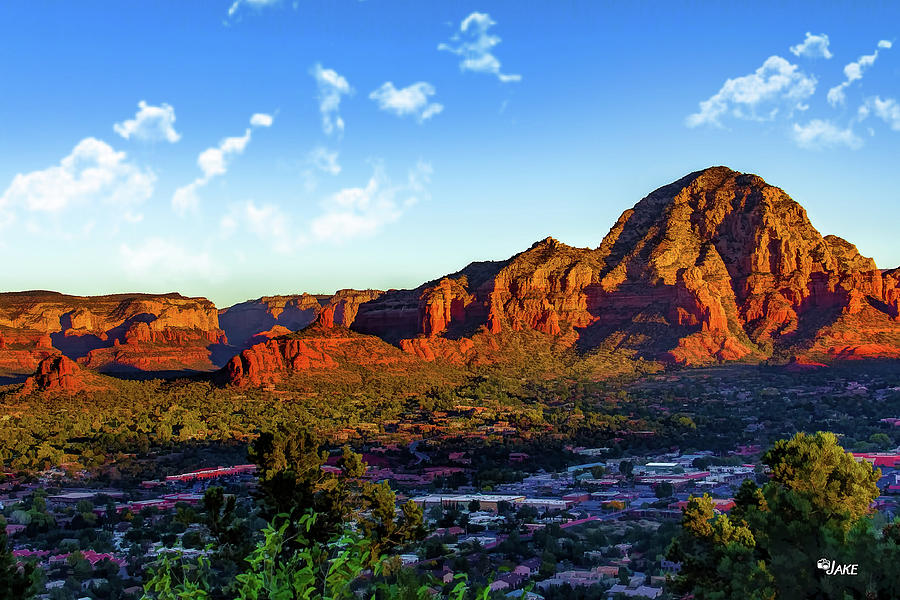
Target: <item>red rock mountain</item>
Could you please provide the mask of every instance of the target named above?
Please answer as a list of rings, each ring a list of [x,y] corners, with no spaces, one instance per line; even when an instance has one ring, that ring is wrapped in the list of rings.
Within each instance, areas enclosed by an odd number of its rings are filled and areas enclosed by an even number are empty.
[[[623,213],[597,248],[572,248],[549,237],[506,261],[472,263],[458,272],[410,290],[390,290],[356,306],[355,316],[341,322],[355,331],[383,339],[424,360],[445,360],[461,363],[483,360],[485,352],[502,361],[503,350],[496,344],[504,332],[533,330],[583,350],[597,347],[631,350],[646,358],[693,365],[732,360],[760,360],[778,356],[806,361],[858,358],[900,358],[900,269],[881,271],[852,244],[835,236],[822,236],[810,222],[804,209],[784,192],[756,176],[716,167],[694,173],[656,190]],[[319,324],[330,326],[328,317]]]
[[[429,348],[439,357],[448,340],[458,340],[475,334],[527,329],[570,339],[581,348],[602,346],[633,349],[646,357],[691,364],[725,360],[769,358],[775,352],[801,354],[819,358],[900,357],[900,270],[878,271],[872,259],[861,256],[854,245],[835,236],[822,236],[811,224],[804,209],[781,190],[752,175],[717,167],[691,174],[657,190],[623,213],[597,249],[571,248],[549,237],[506,261],[471,264],[463,270],[413,290],[391,291],[361,306],[351,329],[373,334],[411,350]]]
[[[900,358],[900,269],[880,270],[851,243],[832,235],[822,236],[811,224],[804,209],[782,190],[752,175],[713,166],[658,189],[624,212],[596,248],[573,248],[548,237],[507,260],[472,263],[460,271],[409,290],[342,290],[331,296],[298,295],[265,297],[218,311],[206,299],[132,294],[83,298],[45,292],[0,293],[0,375],[33,373],[42,359],[60,352],[88,367],[104,370],[209,370],[228,361],[219,378],[235,384],[268,384],[295,370],[328,369],[345,364],[402,364],[406,360],[465,363],[502,362],[521,335],[550,340],[555,348],[625,350],[647,359],[694,365],[722,361],[775,359],[804,364],[859,358]]]

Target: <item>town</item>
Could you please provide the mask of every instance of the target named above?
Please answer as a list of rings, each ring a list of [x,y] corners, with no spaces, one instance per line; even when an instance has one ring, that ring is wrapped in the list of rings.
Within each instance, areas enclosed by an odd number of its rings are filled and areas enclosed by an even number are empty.
[[[431,582],[435,592],[450,590],[463,574],[467,580],[486,582],[495,598],[672,598],[666,584],[681,566],[665,556],[689,497],[709,494],[717,511],[727,513],[734,505],[733,497],[744,479],[764,483],[768,471],[759,459],[764,449],[760,444],[741,444],[723,453],[708,450],[631,453],[617,447],[589,447],[566,444],[561,449],[564,465],[553,469],[537,453],[507,451],[501,462],[492,457],[493,473],[478,469],[477,451],[455,449],[442,438],[384,434],[384,441],[355,442],[367,467],[364,478],[373,482],[387,481],[397,492],[397,504],[410,499],[424,510],[428,532],[422,541],[406,546],[396,558],[400,566]],[[42,599],[59,600],[139,598],[143,595],[142,572],[166,553],[188,559],[209,553],[209,492],[218,489],[237,499],[235,512],[252,521],[257,466],[251,463],[174,473],[128,486],[91,485],[59,467],[34,475],[6,472],[0,485],[0,503],[12,552],[17,561],[38,566]],[[873,506],[889,520],[897,516],[900,499],[900,452],[854,452],[854,457],[881,470],[880,495]],[[320,469],[339,476],[339,447]],[[900,425],[898,417],[883,417],[877,426],[890,431]],[[510,424],[496,421],[490,428],[503,436]]]

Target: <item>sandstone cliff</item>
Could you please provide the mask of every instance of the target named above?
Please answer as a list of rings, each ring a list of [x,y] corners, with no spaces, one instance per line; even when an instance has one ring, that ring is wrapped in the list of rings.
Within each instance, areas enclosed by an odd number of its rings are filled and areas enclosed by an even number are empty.
[[[355,333],[341,326],[316,324],[298,333],[287,334],[254,345],[232,358],[217,375],[218,382],[242,387],[248,385],[256,386],[280,382],[294,371],[327,371],[341,367],[366,366],[381,367],[393,365],[408,365],[416,362],[415,358],[375,337]]]
[[[43,359],[53,353],[60,353],[85,365],[103,370],[209,370],[215,367],[210,361],[208,346],[225,341],[223,330],[219,329],[216,307],[204,298],[188,298],[175,294],[158,295],[130,294],[89,297],[69,296],[53,292],[36,291],[0,294],[0,375],[32,373]]]
[[[231,344],[241,349],[261,340],[253,340],[257,336],[271,330],[277,326],[290,331],[296,331],[304,328],[314,322],[322,310],[322,302],[328,298],[304,293],[299,295],[265,297],[240,303],[218,311],[219,323]]]

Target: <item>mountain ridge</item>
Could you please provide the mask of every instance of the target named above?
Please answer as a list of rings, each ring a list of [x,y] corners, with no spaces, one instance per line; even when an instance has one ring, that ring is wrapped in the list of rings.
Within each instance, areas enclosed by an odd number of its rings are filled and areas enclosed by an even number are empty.
[[[311,342],[310,334],[337,327],[375,338],[423,361],[445,360],[458,365],[503,360],[502,332],[534,331],[552,338],[554,346],[586,352],[595,348],[632,353],[647,360],[694,365],[737,360],[832,360],[900,357],[900,268],[880,269],[853,244],[835,235],[820,235],[802,206],[781,190],[758,177],[719,166],[696,171],[655,190],[623,212],[595,248],[575,248],[548,236],[505,260],[471,262],[458,271],[405,290],[340,290],[331,296],[306,294],[266,296],[219,310],[206,299],[171,295],[116,295],[118,310],[63,307],[14,323],[7,306],[27,298],[28,293],[0,294],[0,365],[34,366],[65,340],[96,338],[95,347],[75,359],[82,366],[111,370],[152,365],[156,351],[158,366],[177,366],[179,351],[187,352],[183,367],[208,371],[222,364],[231,384],[273,382],[278,376],[257,369],[287,371],[334,363],[325,357],[335,343]],[[309,353],[284,342],[289,332],[313,327],[303,344],[316,346],[317,360],[297,359]],[[68,297],[40,291],[44,304]],[[32,348],[15,336],[30,327],[31,338]],[[340,354],[367,362],[363,353],[341,349]],[[94,301],[105,306],[113,301],[110,295]],[[380,345],[366,339],[358,342],[373,349]],[[281,360],[269,355],[282,352]]]

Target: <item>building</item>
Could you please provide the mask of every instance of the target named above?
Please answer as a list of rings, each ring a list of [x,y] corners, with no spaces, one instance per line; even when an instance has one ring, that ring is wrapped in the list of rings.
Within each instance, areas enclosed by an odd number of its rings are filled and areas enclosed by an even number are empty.
[[[227,476],[231,476],[255,473],[257,466],[252,464],[238,465],[231,467],[221,467],[199,470],[187,473],[168,476],[165,478],[167,482],[182,482]]]
[[[654,599],[658,597],[662,594],[662,589],[643,585],[633,587],[620,584],[614,584],[608,591],[608,597],[613,598],[617,594],[624,594],[625,596],[637,598],[647,598]]]
[[[430,495],[413,498],[412,501],[425,509],[435,506],[441,506],[462,509],[467,509],[470,503],[474,501],[478,501],[480,510],[497,512],[500,504],[504,502],[510,504],[516,505],[525,501],[525,497],[521,495],[487,494],[463,494],[443,495],[433,494]]]
[[[673,462],[649,462],[642,467],[647,471],[652,472],[668,472],[680,467],[679,463]]]
[[[871,463],[875,467],[900,468],[900,454],[896,453],[851,453],[857,461],[862,461],[864,460]]]
[[[516,505],[518,506],[530,506],[539,511],[544,511],[565,510],[576,504],[574,502],[563,499],[556,499],[535,498],[531,499],[524,499]]]

